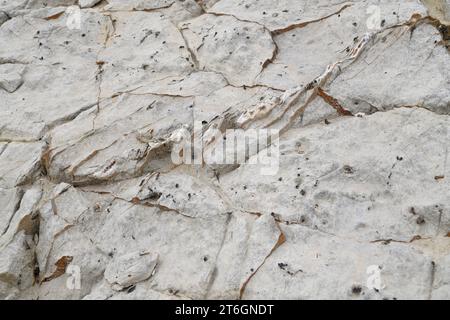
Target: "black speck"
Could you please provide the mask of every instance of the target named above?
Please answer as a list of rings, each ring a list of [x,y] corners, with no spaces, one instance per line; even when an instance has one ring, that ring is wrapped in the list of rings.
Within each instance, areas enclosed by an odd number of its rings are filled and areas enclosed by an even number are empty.
[[[352,174],[354,173],[354,169],[350,166],[349,165],[345,165],[343,169],[344,171],[344,173],[348,174]]]
[[[352,292],[354,295],[358,295],[361,294],[362,290],[362,287],[358,285],[354,285],[353,287],[352,285]]]
[[[287,263],[278,263],[278,267],[283,270],[285,270],[288,265]]]
[[[416,222],[418,225],[422,225],[426,223],[425,219],[421,216],[419,216],[416,221]]]

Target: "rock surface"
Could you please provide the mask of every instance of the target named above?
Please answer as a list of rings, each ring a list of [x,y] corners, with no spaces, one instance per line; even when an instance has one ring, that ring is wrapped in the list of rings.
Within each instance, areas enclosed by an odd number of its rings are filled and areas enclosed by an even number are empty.
[[[0,267],[0,299],[450,299],[450,2],[446,0],[353,0],[349,1],[263,0],[85,0],[0,0]],[[177,148],[185,135],[201,144],[203,157],[199,163],[189,149]],[[254,137],[245,135],[257,131],[278,133],[256,149]],[[251,145],[229,150],[228,142],[247,137]],[[217,161],[225,154],[232,162]],[[185,160],[182,164],[175,161],[174,155]],[[234,154],[247,149],[242,158]]]

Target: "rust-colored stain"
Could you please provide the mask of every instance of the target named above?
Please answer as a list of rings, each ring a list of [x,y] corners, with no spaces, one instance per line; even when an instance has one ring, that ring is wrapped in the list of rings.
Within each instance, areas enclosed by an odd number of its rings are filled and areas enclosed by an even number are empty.
[[[314,23],[325,20],[326,19],[339,14],[346,9],[352,6],[352,4],[346,4],[341,8],[337,11],[326,16],[321,18],[292,24],[284,28],[281,28],[273,31],[273,34],[277,35],[299,28],[303,28],[312,23]]]
[[[56,269],[51,276],[47,277],[42,280],[42,282],[47,282],[57,278],[65,274],[67,266],[72,262],[73,258],[72,256],[63,256],[55,263]]]
[[[64,11],[57,13],[53,15],[46,17],[45,20],[55,20],[62,16],[64,13]]]
[[[286,238],[280,228],[280,234],[278,239],[275,245],[270,252],[265,258],[264,260],[252,273],[242,285],[240,289],[239,296],[241,300],[242,298],[246,287],[252,278],[257,272],[265,262],[277,248],[279,248],[282,244],[286,242]]]
[[[349,111],[342,107],[342,105],[333,97],[327,94],[323,89],[319,87],[317,91],[318,95],[319,96],[328,104],[336,110],[340,115],[347,116],[353,116],[353,114]]]

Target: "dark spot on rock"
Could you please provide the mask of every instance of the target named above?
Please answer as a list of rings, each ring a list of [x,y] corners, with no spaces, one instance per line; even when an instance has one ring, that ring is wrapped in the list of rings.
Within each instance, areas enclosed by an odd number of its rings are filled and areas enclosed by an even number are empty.
[[[362,287],[358,285],[354,285],[353,287],[352,285],[352,294],[356,295],[360,295],[362,292]]]
[[[162,195],[162,193],[160,192],[155,192],[150,189],[150,193],[143,199],[141,200],[158,200]]]
[[[419,225],[422,225],[426,223],[425,219],[423,218],[425,217],[420,216],[416,219],[416,223]]]
[[[343,168],[345,174],[352,174],[354,173],[354,169],[350,166],[349,165],[345,165]]]
[[[287,263],[278,263],[278,267],[283,270],[285,270],[288,265]]]

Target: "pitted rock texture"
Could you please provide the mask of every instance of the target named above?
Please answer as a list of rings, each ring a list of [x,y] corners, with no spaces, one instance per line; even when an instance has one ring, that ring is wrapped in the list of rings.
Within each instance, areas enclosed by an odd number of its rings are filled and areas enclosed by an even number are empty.
[[[349,1],[265,0],[0,0],[0,299],[450,299],[450,2],[446,0],[353,0]],[[227,136],[227,129],[238,129],[242,136],[254,129],[277,130],[280,139],[262,148],[250,149],[241,162],[227,164],[211,162],[234,136]],[[172,158],[183,131],[204,143],[203,163],[178,163]],[[263,151],[277,146],[277,170],[263,175],[265,163],[258,162]],[[380,282],[373,287],[373,275],[379,275]]]

